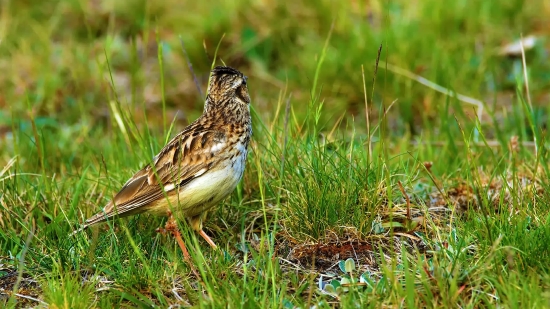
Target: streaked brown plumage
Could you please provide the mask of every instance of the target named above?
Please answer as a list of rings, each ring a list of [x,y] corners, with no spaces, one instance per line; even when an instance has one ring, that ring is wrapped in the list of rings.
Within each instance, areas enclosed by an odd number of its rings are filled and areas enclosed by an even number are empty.
[[[153,159],[152,164],[146,166],[127,181],[118,194],[97,214],[85,221],[84,228],[114,217],[122,217],[146,212],[164,216],[181,215],[187,218],[192,228],[200,233],[211,245],[216,246],[202,230],[202,219],[206,211],[217,204],[232,192],[242,177],[247,156],[247,149],[252,132],[250,113],[249,109],[250,99],[246,83],[247,77],[233,68],[220,66],[213,69],[208,89],[203,115],[172,139]]]

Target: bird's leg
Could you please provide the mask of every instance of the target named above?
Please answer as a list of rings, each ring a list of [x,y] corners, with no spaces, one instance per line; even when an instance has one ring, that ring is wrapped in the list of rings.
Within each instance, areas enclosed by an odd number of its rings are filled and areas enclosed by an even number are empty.
[[[173,217],[174,216],[170,216],[166,224],[165,228],[168,232],[169,230],[176,240],[184,256],[184,258],[190,265],[191,263],[191,258],[187,249],[180,234],[179,229],[176,222]]]
[[[208,235],[201,229],[199,231],[199,236],[200,234],[203,238],[203,239],[207,241],[207,242],[212,248],[217,249],[217,247],[216,245]]]
[[[199,234],[212,248],[217,249],[216,245],[212,240],[202,229],[202,221],[205,216],[206,216],[206,212],[204,212],[204,213],[198,216],[193,217],[189,218],[189,222],[192,229],[198,232]]]
[[[177,242],[184,256],[185,261],[190,265],[192,265],[190,255],[183,241],[176,222],[171,212],[169,212],[168,215],[168,220],[165,226],[165,228],[161,228],[157,229],[157,232],[159,232],[163,234],[167,232],[169,232],[173,235]]]

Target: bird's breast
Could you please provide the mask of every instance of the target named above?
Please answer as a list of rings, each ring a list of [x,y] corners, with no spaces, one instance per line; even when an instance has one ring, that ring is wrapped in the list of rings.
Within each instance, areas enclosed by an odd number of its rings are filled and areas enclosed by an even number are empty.
[[[217,165],[179,189],[178,193],[170,197],[170,202],[163,206],[168,210],[181,213],[187,217],[194,217],[214,206],[233,192],[243,175],[245,167],[247,155],[247,144],[239,141],[232,147],[227,150],[223,160],[219,161]]]

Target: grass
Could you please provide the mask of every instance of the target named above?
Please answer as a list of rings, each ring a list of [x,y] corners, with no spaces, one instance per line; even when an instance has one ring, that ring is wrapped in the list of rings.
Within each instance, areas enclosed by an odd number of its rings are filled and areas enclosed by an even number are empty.
[[[284,4],[272,1],[221,1],[216,5],[204,3],[66,0],[49,2],[7,2],[0,13],[0,232],[0,305],[6,307],[98,308],[123,307],[193,307],[296,308],[466,307],[541,308],[550,305],[550,181],[547,133],[550,83],[546,21],[550,8],[545,1],[502,3],[498,1],[372,1],[368,2],[294,1]],[[213,251],[182,223],[181,228],[201,277],[194,277],[174,241],[155,232],[164,219],[143,215],[107,223],[73,237],[69,236],[85,218],[98,211],[137,169],[151,160],[169,138],[201,114],[203,103],[181,47],[180,36],[203,91],[213,62],[231,65],[248,74],[252,100],[254,135],[244,178],[230,198],[211,211],[205,227],[221,249]],[[501,55],[501,47],[531,33],[538,38],[536,45],[525,49],[525,66],[520,55]],[[420,78],[485,103],[481,115],[477,107],[426,86]]]

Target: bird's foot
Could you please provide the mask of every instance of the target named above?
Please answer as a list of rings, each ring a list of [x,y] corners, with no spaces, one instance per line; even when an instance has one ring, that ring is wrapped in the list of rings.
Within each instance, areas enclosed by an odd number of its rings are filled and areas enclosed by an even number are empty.
[[[199,235],[201,235],[206,242],[207,240],[207,242],[212,248],[217,249],[217,247],[216,245],[208,235],[201,229],[199,231]]]

